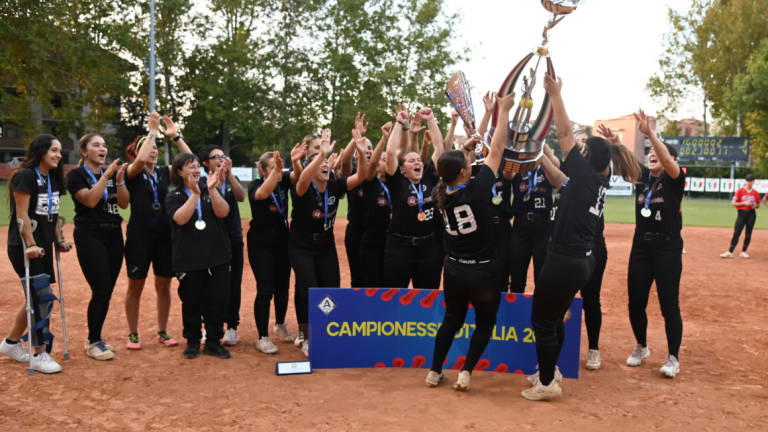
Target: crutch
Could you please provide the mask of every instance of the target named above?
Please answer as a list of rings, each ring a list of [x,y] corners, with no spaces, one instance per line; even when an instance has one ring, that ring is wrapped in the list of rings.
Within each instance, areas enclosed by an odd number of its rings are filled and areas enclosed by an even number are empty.
[[[64,343],[64,360],[69,360],[69,354],[67,340],[67,338],[65,307],[61,274],[60,256],[60,252],[58,247],[55,248],[55,253],[57,269],[57,278],[59,290],[59,299],[61,306],[62,327]],[[64,216],[58,216],[57,225],[57,229],[60,233],[63,226],[66,222]],[[59,239],[59,242],[63,241],[63,232],[62,234],[62,238]]]
[[[17,222],[22,244],[25,269],[25,288],[26,306],[27,326],[28,334],[29,360],[28,375],[30,376],[34,375],[34,370],[32,366],[33,355],[32,340],[33,336],[31,323],[32,317],[31,289],[30,284],[30,266],[29,259],[26,253],[27,246],[22,232],[24,221],[22,218],[18,218]],[[31,218],[30,223],[31,231],[34,232],[37,227],[37,221]]]

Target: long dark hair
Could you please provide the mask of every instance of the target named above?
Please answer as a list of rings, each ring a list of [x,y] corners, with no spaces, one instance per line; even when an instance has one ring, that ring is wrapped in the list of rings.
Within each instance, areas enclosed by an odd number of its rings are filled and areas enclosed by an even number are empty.
[[[28,168],[33,169],[39,165],[45,155],[49,150],[54,140],[58,140],[55,136],[48,134],[44,134],[34,137],[27,149],[23,160],[18,168],[14,170],[8,183],[9,193],[13,176],[22,168]],[[63,156],[56,167],[49,171],[49,178],[54,178],[59,192],[62,193],[65,189],[64,179],[62,165]]]
[[[614,170],[627,181],[634,183],[638,183],[641,172],[639,164],[627,147],[623,145],[615,145],[600,137],[591,137],[587,139],[586,144],[588,151],[587,159],[590,165],[596,172],[601,173],[607,168],[610,162],[613,162]]]
[[[437,171],[440,178],[438,183],[437,200],[438,208],[442,211],[444,202],[446,195],[446,185],[456,180],[462,169],[466,167],[466,161],[464,153],[460,150],[451,150],[442,153],[438,159],[437,164]]]
[[[172,163],[171,170],[171,182],[178,187],[182,186],[184,182],[178,172],[182,170],[185,165],[194,161],[198,160],[197,156],[191,153],[179,153],[174,159]]]

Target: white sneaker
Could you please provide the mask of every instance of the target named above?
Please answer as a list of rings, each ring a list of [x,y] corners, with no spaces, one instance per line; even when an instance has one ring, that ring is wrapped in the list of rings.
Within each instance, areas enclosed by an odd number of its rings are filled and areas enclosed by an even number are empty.
[[[305,340],[304,340],[301,345],[301,350],[304,355],[308,358],[309,356],[309,342]]]
[[[8,344],[4,338],[1,344],[0,342],[0,354],[8,356],[19,362],[29,362],[29,356],[20,341],[15,344]]]
[[[731,259],[734,258],[734,254],[729,251],[727,251],[721,254],[720,255],[721,258],[727,258]]]
[[[539,371],[537,370],[538,371],[533,374],[528,376],[527,378],[529,382],[531,385],[535,385],[538,381],[539,375]],[[560,371],[558,366],[555,366],[554,381],[557,381],[558,383],[562,383],[563,379],[563,377]]]
[[[201,336],[200,343],[203,344],[207,341],[207,333],[205,329],[203,328],[201,331]]]
[[[48,374],[57,373],[62,371],[61,365],[51,358],[49,354],[45,351],[42,352],[33,356],[31,363],[31,367],[35,370],[44,373]]]
[[[637,344],[634,349],[631,355],[627,358],[626,363],[627,366],[636,367],[641,365],[643,360],[650,356],[650,349],[647,347],[643,347],[639,344]]]
[[[115,352],[115,348],[102,340],[100,342],[103,344],[105,349],[114,353]],[[87,351],[92,343],[90,340],[86,340],[85,346],[85,350]]]
[[[426,387],[435,387],[437,386],[446,380],[446,376],[442,372],[438,374],[437,372],[430,370],[425,380]]]
[[[745,251],[742,251],[740,254],[740,257],[743,258],[748,259],[752,257]]]
[[[112,360],[115,356],[114,352],[108,349],[106,345],[103,341],[98,341],[90,344],[86,347],[86,351],[87,355],[97,360]]]
[[[667,360],[664,364],[660,369],[660,373],[664,376],[670,378],[675,378],[676,374],[680,373],[680,366],[679,362],[675,356],[669,355]]]
[[[277,346],[271,341],[269,337],[265,336],[259,339],[256,346],[258,350],[266,354],[274,354],[278,352]]]
[[[237,330],[232,328],[228,328],[225,333],[221,341],[222,345],[227,346],[233,346],[237,344],[239,340]]]
[[[291,342],[295,339],[290,333],[287,328],[286,324],[278,324],[276,323],[273,328],[273,332],[276,333],[280,341],[285,342]]]
[[[562,390],[557,381],[556,380],[552,380],[549,385],[545,386],[537,379],[534,386],[521,392],[523,398],[534,401],[545,400],[549,400],[562,394]]]
[[[298,331],[297,335],[293,343],[296,347],[300,347],[305,340],[305,336],[303,332],[302,331]]]
[[[469,371],[463,370],[458,374],[457,379],[453,386],[456,391],[460,391],[465,392],[469,390],[470,385],[470,381],[471,375]]]
[[[601,365],[601,359],[599,350],[590,349],[588,352],[588,355],[585,367],[588,370],[596,370],[600,369]]]

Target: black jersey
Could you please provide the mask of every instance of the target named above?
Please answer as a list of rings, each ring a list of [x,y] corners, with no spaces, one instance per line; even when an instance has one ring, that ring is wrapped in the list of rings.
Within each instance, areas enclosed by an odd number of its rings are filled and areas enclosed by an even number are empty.
[[[75,213],[74,222],[77,224],[93,224],[110,223],[119,224],[122,222],[117,201],[117,189],[114,177],[108,180],[105,190],[105,196],[101,198],[95,207],[91,208],[86,206],[75,198],[75,194],[82,189],[86,188],[91,189],[96,184],[103,174],[101,169],[96,172],[90,172],[87,166],[84,165],[70,171],[67,175],[67,189],[72,196],[75,207]]]
[[[327,182],[325,191],[320,192],[313,182],[309,186],[303,196],[298,196],[296,192],[296,185],[291,186],[291,198],[293,203],[291,229],[291,241],[307,245],[316,245],[318,237],[327,240],[333,239],[333,228],[338,207],[339,201],[347,191],[347,178],[341,177]]]
[[[221,195],[227,202],[230,208],[229,213],[225,221],[227,232],[230,238],[234,238],[243,237],[242,232],[241,219],[239,209],[239,203],[235,197],[230,183],[225,181],[218,189]],[[200,189],[205,185],[207,190],[207,177],[202,176],[199,183]]]
[[[60,207],[60,191],[62,192],[60,185],[56,184],[57,180],[51,174],[44,176],[33,168],[21,168],[12,176],[9,199],[11,210],[8,237],[8,246],[21,246],[22,242],[18,228],[14,192],[23,192],[30,195],[28,213],[29,220],[37,220],[37,229],[32,233],[36,243],[39,247],[48,249],[55,240],[55,226]]]
[[[127,232],[131,233],[156,234],[161,233],[169,236],[171,227],[165,208],[165,200],[169,190],[169,168],[165,166],[155,166],[152,174],[143,169],[133,178],[126,178],[126,185],[130,194],[131,213],[128,221]]]
[[[419,237],[428,235],[437,232],[438,220],[435,214],[435,202],[433,191],[438,179],[434,165],[431,161],[423,166],[423,175],[419,183],[414,184],[401,173],[399,169],[392,175],[387,175],[385,183],[390,192],[392,205],[392,216],[389,227],[389,232],[401,235]],[[424,216],[419,216],[420,211]]]
[[[365,196],[365,191],[363,185],[361,185],[351,190],[347,195],[348,203],[347,201],[348,211],[347,216],[348,224],[357,227],[361,227],[363,224],[366,207]]]
[[[598,222],[603,213],[606,190],[609,184],[608,178],[594,171],[578,150],[571,150],[566,159],[568,176],[561,186],[559,191],[559,198],[555,214],[551,242],[555,247],[567,249],[572,252],[583,253],[589,252],[592,248],[598,227]]]
[[[290,173],[284,172],[281,179],[276,186],[274,190],[266,199],[260,200],[256,200],[254,197],[255,192],[263,185],[266,179],[262,178],[252,181],[248,188],[248,198],[251,210],[252,218],[250,222],[250,229],[258,231],[268,231],[275,230],[287,232],[288,195],[291,186]]]
[[[492,195],[489,202],[491,204],[490,211],[491,216],[495,216],[507,219],[510,219],[514,214],[512,205],[513,203],[513,193],[512,195],[513,184],[512,180],[508,180],[504,178],[502,173],[500,172],[496,178],[494,183],[491,187],[491,191]]]
[[[376,229],[385,230],[389,227],[391,212],[391,199],[389,190],[385,183],[377,176],[373,180],[365,182],[362,186],[364,190],[365,205],[364,209],[365,211],[363,221],[363,225],[365,229]]]
[[[492,258],[495,243],[491,237],[490,210],[489,200],[492,196],[492,187],[496,180],[492,170],[487,165],[482,165],[474,178],[464,187],[446,195],[442,210],[445,233],[444,238],[448,255],[458,259],[468,259],[483,260]]]
[[[681,169],[677,179],[673,179],[665,172],[659,177],[653,177],[648,167],[642,167],[641,179],[642,183],[636,186],[636,204],[635,208],[636,228],[636,233],[660,233],[679,238],[682,227],[682,218],[680,207],[684,192],[685,174]],[[647,200],[649,213],[642,211],[646,206]],[[652,185],[653,189],[648,201],[649,190]],[[649,217],[644,217],[642,213],[646,213]]]
[[[553,188],[547,179],[540,166],[535,171],[517,175],[512,179],[514,197],[513,204],[513,210],[516,216],[528,213],[535,213],[548,214],[551,210],[553,206],[552,192]]]
[[[212,268],[226,263],[231,260],[230,240],[226,230],[225,219],[220,219],[215,215],[208,190],[206,185],[201,184],[199,200],[202,219],[205,224],[205,228],[201,230],[196,227],[199,216],[195,209],[188,221],[180,225],[173,222],[173,216],[185,203],[189,196],[183,187],[179,187],[166,196],[166,207],[167,215],[171,221],[172,267],[174,272],[187,272]]]

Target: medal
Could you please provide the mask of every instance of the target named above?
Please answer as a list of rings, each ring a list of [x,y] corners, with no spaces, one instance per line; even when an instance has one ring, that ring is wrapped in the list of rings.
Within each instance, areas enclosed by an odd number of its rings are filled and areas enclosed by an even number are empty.
[[[196,205],[196,211],[198,216],[197,220],[194,224],[195,228],[201,231],[206,228],[206,224],[203,219],[201,207],[201,199],[202,198],[198,197]],[[191,195],[186,187],[187,186],[183,186],[183,189],[189,198]]]
[[[205,229],[206,228],[206,224],[205,221],[201,220],[197,220],[194,225],[196,229],[197,229],[201,231]]]
[[[528,202],[530,200],[530,196],[531,195],[527,194],[523,197],[523,201],[526,202]]]
[[[425,213],[423,212],[419,212],[417,215],[417,220],[421,222],[423,222],[425,219]]]
[[[498,205],[501,204],[502,200],[502,197],[499,195],[495,195],[491,200],[491,201],[494,205]]]
[[[647,218],[651,216],[652,212],[649,208],[642,208],[640,212],[641,216]]]
[[[160,210],[161,206],[159,202],[154,202],[152,205],[152,209],[156,211]]]
[[[641,209],[640,213],[642,217],[646,218],[650,217],[652,213],[649,207],[653,191],[652,178],[650,171],[649,173],[648,190],[645,202],[645,205],[643,209]]]

